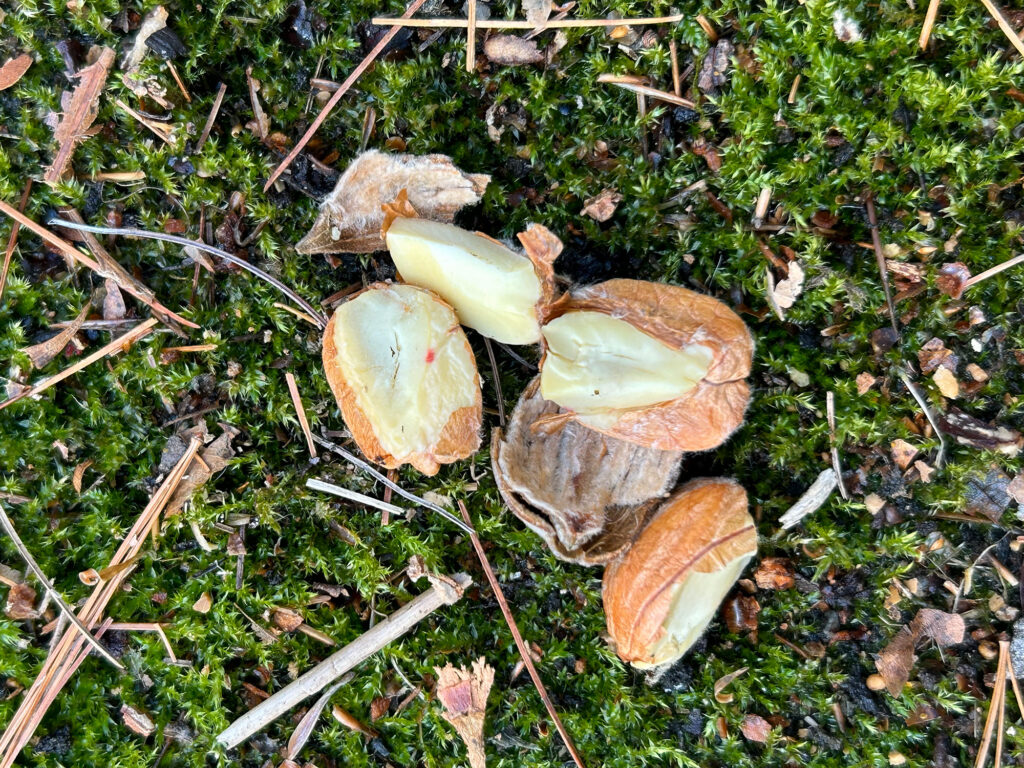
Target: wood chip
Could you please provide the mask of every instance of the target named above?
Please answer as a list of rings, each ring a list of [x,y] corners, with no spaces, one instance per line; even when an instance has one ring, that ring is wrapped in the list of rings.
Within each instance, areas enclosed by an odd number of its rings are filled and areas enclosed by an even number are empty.
[[[940,367],[933,376],[933,380],[936,385],[944,397],[951,399],[955,399],[959,397],[960,393],[959,383],[955,375],[946,367]]]
[[[877,381],[876,377],[867,372],[861,372],[856,378],[856,383],[858,395],[863,395],[869,391]]]
[[[10,59],[4,63],[0,69],[0,92],[13,86],[20,80],[30,67],[33,62],[32,56],[26,53]]]
[[[95,63],[81,69],[74,77],[79,81],[69,99],[61,101],[64,108],[60,121],[54,132],[57,149],[53,161],[44,175],[43,180],[52,187],[58,184],[63,177],[69,165],[75,148],[85,137],[97,115],[99,99],[116,56],[112,48],[104,47]]]
[[[838,484],[838,479],[834,470],[830,467],[821,472],[813,484],[790,509],[780,517],[780,525],[784,531],[799,523],[802,519],[822,506],[834,492]]]
[[[121,709],[121,713],[123,721],[126,727],[133,732],[145,738],[149,736],[155,731],[156,727],[152,719],[145,713],[125,704]]]
[[[886,503],[885,499],[874,493],[872,493],[864,498],[864,504],[871,515],[877,515],[884,507]]]
[[[914,466],[917,471],[922,482],[929,483],[933,474],[936,470],[922,460],[914,460]]]
[[[787,590],[795,586],[795,572],[793,564],[788,558],[776,557],[769,557],[762,560],[755,571],[754,578],[758,588],[766,590]]]
[[[204,591],[201,595],[195,602],[192,607],[192,609],[200,613],[205,614],[211,610],[213,602],[210,594],[208,591]]]
[[[586,200],[581,213],[599,222],[606,222],[611,218],[624,196],[613,189],[605,189],[597,195]]]
[[[890,443],[890,447],[892,458],[901,471],[906,471],[918,454],[918,449],[906,441],[898,438]]]

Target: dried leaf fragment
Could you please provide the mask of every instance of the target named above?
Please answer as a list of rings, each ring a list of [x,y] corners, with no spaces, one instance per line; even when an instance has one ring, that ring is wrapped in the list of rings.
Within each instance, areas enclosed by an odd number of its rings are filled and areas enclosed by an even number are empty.
[[[867,372],[862,372],[856,377],[857,395],[864,395],[870,390],[877,380],[875,376]]]
[[[759,743],[766,742],[771,731],[771,725],[761,716],[754,714],[746,714],[742,722],[740,728],[742,733],[747,740]]]
[[[450,665],[435,668],[437,679],[436,693],[444,708],[442,716],[453,725],[467,747],[468,758],[472,768],[485,768],[486,762],[483,729],[487,698],[494,681],[494,670],[482,656],[473,663],[471,670]]]
[[[581,213],[599,222],[606,222],[611,218],[623,198],[622,195],[613,189],[604,189],[597,195],[586,200]]]
[[[553,4],[553,0],[522,0],[522,7],[526,20],[533,24],[539,29],[544,27],[552,11]]]
[[[491,177],[485,174],[467,174],[457,168],[449,157],[442,155],[424,155],[387,154],[369,149],[355,158],[338,181],[332,193],[324,200],[317,218],[309,232],[295,247],[298,253],[368,253],[385,249],[381,228],[385,218],[381,207],[395,200],[402,190],[406,190],[409,201],[420,217],[450,223],[458,210],[479,201]]]
[[[39,615],[34,606],[37,595],[36,591],[26,583],[17,583],[9,589],[4,611],[5,615],[12,620],[31,619],[38,618]]]
[[[128,705],[124,704],[121,709],[121,713],[123,721],[126,727],[137,735],[147,738],[154,732],[156,727],[153,721],[147,714]]]
[[[61,353],[79,330],[84,322],[90,308],[88,303],[76,318],[65,328],[51,338],[22,350],[30,359],[34,368],[39,369],[46,365]]]
[[[698,88],[705,93],[714,93],[728,81],[727,74],[734,48],[732,42],[724,38],[718,40],[714,47],[710,49],[704,57],[698,79]]]
[[[762,559],[755,572],[754,578],[758,588],[768,590],[785,590],[793,588],[795,584],[795,570],[792,563],[788,558],[776,557]]]
[[[954,299],[960,298],[971,275],[969,268],[961,262],[944,263],[940,268],[936,280],[936,285],[942,293]]]
[[[204,591],[195,602],[192,607],[194,611],[204,614],[208,613],[212,607],[212,596],[208,591]]]
[[[485,54],[490,61],[503,66],[516,66],[540,63],[544,61],[544,54],[539,48],[536,42],[513,35],[501,34],[496,34],[490,36],[484,43],[483,49]]]
[[[292,632],[298,629],[303,623],[304,619],[300,613],[290,608],[275,608],[271,615],[271,619],[277,627],[286,632]]]
[[[104,47],[94,63],[79,70],[74,76],[79,82],[64,105],[64,109],[58,125],[54,130],[54,139],[57,144],[57,149],[53,161],[44,175],[44,181],[53,187],[62,179],[71,160],[74,149],[83,138],[97,116],[99,98],[115,59],[115,53],[112,48]]]
[[[127,51],[121,63],[121,68],[127,76],[137,73],[147,52],[146,42],[153,34],[166,27],[168,17],[168,13],[162,5],[158,5],[148,12],[142,20],[131,46]]]
[[[29,54],[25,53],[7,60],[0,68],[0,91],[5,90],[15,85],[24,75],[33,63],[33,57]]]
[[[915,653],[916,646],[922,636],[929,637],[941,647],[962,643],[965,629],[964,619],[959,615],[932,609],[921,609],[910,624],[902,629],[878,655],[876,659],[876,667],[885,682],[885,686],[892,696],[898,696],[909,679],[911,670],[916,658]]]
[[[94,463],[94,459],[88,459],[79,463],[73,472],[72,481],[72,485],[76,492],[80,494],[82,491],[82,484],[85,471]]]
[[[198,459],[194,459],[167,505],[165,513],[168,517],[181,511],[186,503],[196,491],[218,472],[225,468],[234,454],[231,443],[235,433],[226,430],[198,453]]]
[[[891,454],[895,463],[902,471],[906,471],[911,464],[918,453],[918,449],[903,439],[898,439],[891,442],[890,446]]]
[[[559,559],[586,565],[600,564],[615,558],[631,543],[649,515],[677,480],[683,452],[647,448],[598,433],[571,420],[550,431],[542,424],[567,412],[540,395],[538,378],[527,386],[512,414],[505,433],[495,430],[492,442],[492,466],[501,495],[515,515],[542,538]]]
[[[1003,426],[984,422],[966,413],[958,408],[952,407],[949,412],[939,417],[939,424],[943,432],[953,436],[961,444],[986,450],[992,450],[1011,456],[1017,456],[1024,442],[1019,431]]]

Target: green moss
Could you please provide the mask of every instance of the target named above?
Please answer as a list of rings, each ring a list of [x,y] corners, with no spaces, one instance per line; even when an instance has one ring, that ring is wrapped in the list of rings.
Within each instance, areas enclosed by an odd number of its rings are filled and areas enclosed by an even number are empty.
[[[1018,313],[1023,271],[1008,271],[967,294],[1007,336],[973,352],[948,299],[933,284],[897,311],[916,309],[894,351],[876,356],[868,337],[887,323],[881,286],[858,194],[874,191],[885,241],[902,247],[908,261],[964,261],[975,273],[1010,257],[1020,246],[1019,167],[1024,106],[1010,96],[1024,68],[974,0],[944,1],[928,53],[916,48],[923,11],[898,0],[842,5],[860,24],[863,41],[843,44],[831,29],[837,2],[724,2],[714,7],[678,6],[687,18],[671,31],[694,84],[709,43],[693,16],[701,11],[757,64],[730,70],[729,85],[705,103],[702,119],[653,144],[656,162],[642,156],[640,131],[655,132],[672,113],[655,104],[641,121],[633,95],[596,82],[598,73],[640,73],[671,84],[667,40],[633,60],[601,31],[573,30],[551,69],[501,68],[467,74],[462,36],[448,32],[422,52],[375,64],[317,134],[346,163],[360,143],[365,109],[377,111],[372,147],[400,135],[413,153],[450,153],[462,167],[495,177],[482,203],[462,223],[504,237],[537,220],[567,238],[564,272],[641,276],[692,285],[747,308],[758,344],[748,422],[723,449],[687,460],[687,473],[736,475],[749,490],[767,553],[792,558],[804,588],[757,594],[762,609],[756,638],[732,635],[717,621],[704,644],[668,676],[679,685],[653,685],[621,664],[601,639],[600,572],[561,564],[500,505],[485,451],[430,478],[400,472],[403,485],[467,500],[526,637],[542,645],[541,671],[588,765],[885,766],[892,749],[925,766],[941,731],[963,763],[972,758],[976,739],[953,720],[978,703],[956,686],[953,661],[959,657],[977,686],[995,664],[980,662],[972,643],[944,657],[925,647],[919,662],[931,682],[914,681],[899,698],[857,693],[878,649],[919,606],[949,607],[941,581],[955,582],[1002,530],[927,519],[930,512],[961,512],[966,478],[998,461],[1012,475],[1019,462],[953,444],[949,465],[929,484],[914,484],[907,521],[876,529],[861,501],[835,498],[792,533],[775,538],[778,517],[827,465],[826,391],[835,392],[843,462],[855,469],[872,450],[903,437],[930,456],[939,445],[906,427],[920,411],[895,374],[934,335],[993,377],[964,407],[987,419],[1021,427],[1020,372],[1010,351],[1024,347]],[[216,733],[247,708],[239,692],[259,665],[272,671],[271,691],[330,651],[302,633],[263,645],[242,612],[264,625],[271,607],[305,605],[315,580],[345,585],[361,603],[306,609],[307,622],[345,644],[365,629],[368,606],[387,614],[411,595],[397,575],[414,553],[442,571],[468,569],[482,582],[466,539],[424,511],[381,528],[378,514],[323,498],[303,488],[310,475],[378,494],[367,479],[332,461],[310,466],[284,379],[284,369],[296,373],[313,427],[343,427],[319,364],[319,339],[312,327],[274,305],[281,297],[241,273],[202,274],[191,309],[192,266],[175,246],[119,239],[111,253],[155,290],[163,302],[199,323],[217,348],[160,365],[160,351],[179,340],[156,333],[109,362],[92,366],[35,401],[24,401],[0,413],[0,489],[33,499],[11,510],[23,538],[71,601],[87,595],[77,572],[104,565],[148,498],[173,408],[210,374],[226,404],[206,419],[239,428],[239,457],[166,530],[107,612],[118,621],[165,621],[171,645],[191,667],[171,666],[157,637],[133,633],[128,640],[131,677],[88,658],[42,723],[40,735],[70,727],[72,747],[64,756],[29,750],[25,764],[152,765],[163,738],[141,741],[119,723],[122,702],[150,712],[161,729],[180,718],[195,731],[194,744],[172,746],[162,765],[205,765]],[[306,84],[323,58],[322,77],[342,80],[361,56],[355,25],[400,4],[326,1],[313,6],[329,23],[310,50],[292,48],[279,37],[286,1],[214,0],[201,4],[165,4],[189,53],[175,63],[194,99],[184,104],[159,59],[150,55],[141,70],[168,86],[177,139],[166,147],[113,103],[136,101],[116,73],[110,78],[97,122],[104,132],[81,143],[72,163],[78,173],[144,170],[144,185],[36,184],[27,211],[36,219],[69,202],[98,223],[115,206],[147,229],[181,217],[195,235],[201,213],[218,225],[232,191],[247,196],[246,228],[269,221],[249,255],[315,302],[374,269],[370,259],[344,259],[339,270],[290,249],[314,219],[316,201],[298,194],[286,205],[260,191],[277,158],[243,127],[251,117],[244,69],[251,64],[274,129],[296,139],[308,123]],[[509,680],[518,656],[486,588],[363,664],[335,701],[363,721],[398,667],[417,684],[438,665],[486,655],[499,677],[488,713],[488,732],[527,742],[531,748],[488,746],[493,765],[564,765],[566,756],[526,675]],[[65,38],[121,46],[109,21],[121,8],[114,0],[68,5],[25,0],[6,13],[0,51],[29,50],[37,60],[25,78],[0,98],[0,198],[15,203],[27,178],[40,178],[53,149],[44,119],[68,83],[54,42]],[[86,272],[37,279],[22,268],[43,253],[38,240],[23,233],[0,311],[0,358],[6,369],[28,363],[20,351],[54,321],[72,318],[100,281]],[[796,225],[767,242],[792,248],[807,269],[807,288],[781,324],[766,308],[764,258],[746,224],[765,185]],[[375,723],[395,765],[460,766],[464,751],[433,702],[415,699],[405,711]],[[27,687],[44,659],[46,638],[0,619],[0,675]],[[318,764],[378,765],[362,738],[326,717],[304,754]],[[242,589],[215,523],[235,513],[251,515]],[[215,132],[192,162],[201,174],[180,174],[171,165],[195,144],[221,80],[229,87]],[[669,3],[582,1],[577,16],[667,14]],[[527,128],[490,140],[483,117],[494,101],[524,110]],[[583,200],[608,186],[625,196],[611,223],[600,225],[580,215]],[[889,615],[883,603],[893,578],[916,577],[936,588]],[[974,576],[979,626],[1007,631],[985,606],[1002,585],[980,567]],[[667,198],[703,178],[735,217],[728,225],[700,194],[666,210]],[[765,745],[747,742],[738,731],[745,714],[782,718]],[[716,176],[684,144],[702,134],[720,147],[723,166]],[[507,407],[529,374],[499,350]],[[904,717],[926,703],[953,717],[907,728]],[[714,680],[741,667],[750,670],[731,684],[732,702],[715,701]],[[839,239],[826,238],[809,224],[819,210],[838,216]],[[823,643],[824,657],[803,659],[773,636],[798,644]],[[867,636],[828,645],[831,621]],[[188,521],[195,521],[218,550],[196,549]],[[74,467],[92,459],[81,495],[71,485]],[[880,379],[873,389],[858,396],[854,378],[865,371]],[[584,162],[603,141],[615,166]],[[206,590],[215,598],[209,615],[190,610]],[[267,731],[280,743],[294,726],[285,718]],[[20,699],[0,700],[0,723],[9,721]],[[480,350],[487,402],[494,406],[488,363]],[[935,527],[948,546],[923,555]],[[685,232],[665,220],[669,212],[693,219]],[[350,529],[356,544],[331,534],[331,521]],[[16,551],[3,541],[0,561],[16,565]],[[515,3],[499,2],[493,16],[518,14]],[[240,763],[259,766],[266,758],[248,749]],[[943,209],[928,192],[940,186],[950,205]],[[792,369],[811,377],[805,389],[791,382]],[[943,407],[935,388],[921,382],[935,409]],[[919,223],[921,209],[934,214],[933,230]],[[786,101],[795,76],[802,77],[793,105]],[[37,375],[49,375],[68,363],[61,357]],[[868,491],[880,483],[877,468],[867,474]],[[72,451],[66,461],[53,446],[58,439]],[[849,147],[827,146],[839,134]]]

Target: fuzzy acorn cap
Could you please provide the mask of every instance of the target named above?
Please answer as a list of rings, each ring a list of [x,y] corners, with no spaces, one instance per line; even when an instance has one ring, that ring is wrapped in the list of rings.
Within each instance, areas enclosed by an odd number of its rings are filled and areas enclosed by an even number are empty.
[[[473,352],[453,310],[432,292],[406,285],[376,282],[342,305],[329,320],[323,339],[323,368],[353,439],[367,458],[389,469],[409,463],[426,475],[435,475],[441,466],[470,456],[480,447],[482,416],[480,383]],[[382,333],[400,329],[407,328],[410,335],[402,345],[370,338],[369,328]],[[353,365],[353,359],[367,359],[389,373],[377,382],[368,374],[369,365]],[[396,354],[378,361],[372,356],[397,347]],[[392,322],[380,312],[381,305],[389,309],[398,320]],[[420,434],[422,440],[413,446],[405,440],[409,434]]]
[[[646,668],[673,662],[686,653],[707,627],[721,602],[757,551],[756,525],[748,512],[747,493],[734,480],[701,478],[687,483],[661,506],[623,557],[606,568],[602,595],[608,630],[619,657],[637,667]]]
[[[575,290],[552,304],[544,322],[549,323],[574,312],[595,312],[623,321],[674,350],[703,348],[702,354],[707,355],[706,370],[692,388],[669,400],[648,405],[622,409],[596,420],[583,412],[573,416],[585,425],[614,437],[661,450],[702,451],[717,447],[742,423],[749,398],[749,388],[744,379],[750,374],[754,343],[748,328],[738,315],[717,299],[678,286],[627,279],[616,279]],[[543,389],[543,369],[551,350],[547,350],[541,364]]]

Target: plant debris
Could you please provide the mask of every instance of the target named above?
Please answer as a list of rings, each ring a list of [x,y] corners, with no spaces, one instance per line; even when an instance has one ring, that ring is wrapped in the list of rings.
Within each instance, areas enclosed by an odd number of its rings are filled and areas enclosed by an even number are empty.
[[[613,189],[604,189],[597,195],[586,200],[581,213],[601,223],[606,222],[613,216],[619,204],[623,199],[622,195]]]
[[[484,53],[490,61],[503,66],[516,66],[541,63],[545,60],[545,56],[534,41],[525,39],[514,35],[498,34],[488,37],[484,43]]]
[[[490,179],[487,174],[467,174],[456,167],[450,158],[443,155],[418,156],[384,153],[370,149],[357,156],[338,180],[332,193],[324,200],[318,216],[309,232],[295,247],[298,253],[368,253],[385,249],[381,231],[385,218],[382,206],[394,201],[404,189],[409,201],[420,217],[450,223],[458,210],[479,201]]]
[[[57,147],[53,161],[42,178],[48,185],[54,186],[63,179],[70,164],[75,147],[86,137],[98,113],[98,101],[115,59],[115,53],[112,48],[104,47],[100,51],[95,61],[77,72],[75,78],[79,81],[73,92],[62,95],[61,104],[63,112],[53,134]]]
[[[474,768],[485,768],[486,764],[483,729],[487,698],[494,681],[494,670],[482,656],[474,662],[470,670],[449,664],[434,669],[437,675],[436,693],[443,706],[442,716],[453,725],[466,746],[470,765]]]
[[[8,89],[14,86],[24,75],[33,63],[32,55],[25,53],[7,60],[0,68],[0,91]]]
[[[948,613],[933,609],[926,608],[918,611],[912,622],[901,630],[878,655],[876,659],[876,666],[885,683],[885,687],[892,696],[899,696],[910,677],[911,670],[916,660],[915,649],[922,636],[930,638],[940,647],[954,645],[963,641],[965,626],[963,618],[957,614]]]

